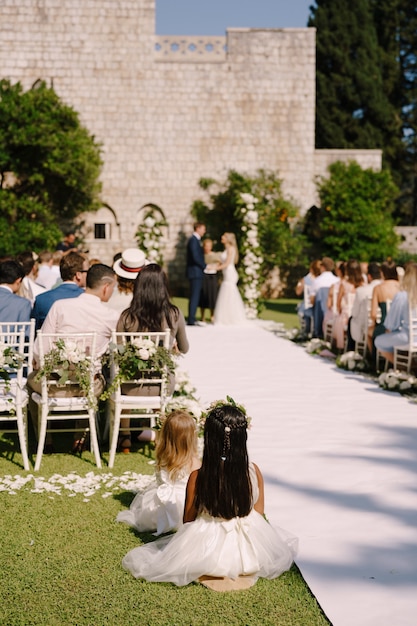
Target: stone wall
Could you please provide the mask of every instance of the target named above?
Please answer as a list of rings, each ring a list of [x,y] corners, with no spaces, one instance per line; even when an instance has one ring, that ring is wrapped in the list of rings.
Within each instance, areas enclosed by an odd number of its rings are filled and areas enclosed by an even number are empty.
[[[260,168],[275,170],[283,181],[284,191],[296,201],[304,213],[315,201],[314,176],[323,168],[314,148],[315,95],[315,29],[229,29],[225,38],[157,37],[154,33],[154,0],[18,0],[2,0],[0,31],[0,60],[3,76],[22,83],[27,89],[38,79],[50,81],[61,98],[80,113],[82,121],[103,145],[103,207],[98,214],[86,216],[86,246],[92,255],[110,263],[114,253],[135,244],[134,236],[146,204],[157,205],[169,223],[165,244],[167,265],[172,283],[179,283],[184,275],[184,241],[191,231],[190,206],[199,195],[198,181],[202,176],[223,179],[229,169],[251,173]]]

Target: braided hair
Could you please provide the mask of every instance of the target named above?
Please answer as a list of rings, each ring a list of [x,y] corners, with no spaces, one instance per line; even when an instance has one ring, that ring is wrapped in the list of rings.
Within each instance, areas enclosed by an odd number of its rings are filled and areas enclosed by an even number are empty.
[[[198,514],[204,512],[214,517],[229,519],[236,517],[244,517],[248,515],[253,505],[251,480],[250,482],[247,448],[247,420],[245,415],[236,405],[226,404],[220,404],[212,409],[207,415],[204,431],[204,450],[202,464],[196,480],[195,506]]]

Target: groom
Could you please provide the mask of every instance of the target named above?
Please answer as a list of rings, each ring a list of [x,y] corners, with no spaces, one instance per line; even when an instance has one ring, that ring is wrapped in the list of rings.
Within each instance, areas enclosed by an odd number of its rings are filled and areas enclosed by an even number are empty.
[[[188,313],[188,325],[196,325],[195,317],[197,308],[199,304],[200,295],[202,287],[205,266],[204,255],[201,245],[201,239],[204,235],[206,231],[206,225],[200,222],[194,223],[194,232],[187,243],[187,250],[186,273],[190,283],[189,308]]]

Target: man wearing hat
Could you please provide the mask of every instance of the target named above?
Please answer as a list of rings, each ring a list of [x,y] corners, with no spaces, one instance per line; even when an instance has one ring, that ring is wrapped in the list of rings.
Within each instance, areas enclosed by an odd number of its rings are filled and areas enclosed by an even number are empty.
[[[110,300],[107,302],[107,306],[120,313],[130,306],[133,292],[134,282],[138,274],[144,266],[149,264],[143,251],[136,248],[129,248],[122,252],[121,257],[114,261],[113,268],[117,276],[117,285]]]

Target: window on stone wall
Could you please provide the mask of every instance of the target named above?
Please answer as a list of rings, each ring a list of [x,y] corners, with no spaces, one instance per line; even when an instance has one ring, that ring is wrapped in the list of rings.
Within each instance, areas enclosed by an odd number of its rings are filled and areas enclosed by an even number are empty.
[[[95,223],[94,226],[94,238],[97,239],[110,239],[111,237],[111,224],[109,223]]]

